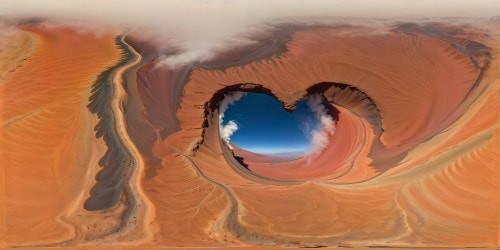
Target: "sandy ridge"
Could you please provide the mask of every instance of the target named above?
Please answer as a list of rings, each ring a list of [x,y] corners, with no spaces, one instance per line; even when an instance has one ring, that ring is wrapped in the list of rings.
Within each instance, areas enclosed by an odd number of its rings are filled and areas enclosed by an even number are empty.
[[[129,199],[128,211],[122,220],[122,226],[118,232],[101,239],[91,242],[92,244],[97,243],[101,243],[107,245],[136,245],[153,240],[153,233],[151,225],[154,217],[154,209],[152,203],[146,196],[142,187],[142,179],[144,175],[144,163],[139,151],[128,134],[124,115],[123,104],[126,100],[127,94],[123,86],[124,82],[123,75],[126,70],[141,62],[142,56],[135,51],[131,46],[126,43],[123,36],[121,36],[121,41],[134,56],[134,59],[129,62],[124,66],[116,70],[113,75],[114,91],[111,109],[115,116],[115,128],[119,138],[129,153],[132,159],[130,163],[130,167],[133,171],[127,183],[125,191]]]

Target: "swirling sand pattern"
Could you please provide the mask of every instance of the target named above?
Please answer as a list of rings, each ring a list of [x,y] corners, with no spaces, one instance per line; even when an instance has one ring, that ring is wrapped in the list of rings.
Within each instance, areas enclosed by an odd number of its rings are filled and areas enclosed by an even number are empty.
[[[99,35],[79,31],[75,28],[47,26],[43,22],[19,25],[2,35],[0,68],[1,153],[0,190],[0,246],[67,246],[214,247],[264,247],[280,246],[303,247],[496,247],[499,243],[500,186],[499,175],[500,130],[499,126],[500,74],[500,24],[493,19],[485,22],[481,30],[468,26],[433,23],[400,23],[383,30],[352,26],[315,26],[283,25],[257,36],[258,42],[218,54],[209,61],[173,67],[158,63],[158,48],[134,33],[124,35],[113,30]],[[308,95],[322,94],[337,112],[335,132],[329,139],[329,146],[317,157],[273,164],[259,161],[259,156],[237,148],[233,152],[219,138],[218,103],[232,91],[259,92],[273,96],[290,112],[297,101]],[[247,166],[242,165],[234,156],[243,156]]]
[[[75,228],[81,225],[68,223],[65,218],[76,210],[80,210],[85,194],[82,190],[86,190],[95,177],[97,162],[104,148],[103,142],[94,136],[93,128],[98,119],[90,114],[86,106],[90,95],[90,87],[98,74],[118,61],[119,53],[114,45],[112,33],[98,38],[90,34],[83,34],[68,28],[49,28],[41,26],[21,26],[17,32],[30,43],[33,49],[26,52],[31,54],[21,63],[16,60],[12,61],[14,70],[7,75],[1,86],[2,160],[2,225],[6,225],[1,238],[4,242],[18,245],[50,243],[67,240],[75,236]],[[12,53],[22,53],[25,47],[14,47]]]

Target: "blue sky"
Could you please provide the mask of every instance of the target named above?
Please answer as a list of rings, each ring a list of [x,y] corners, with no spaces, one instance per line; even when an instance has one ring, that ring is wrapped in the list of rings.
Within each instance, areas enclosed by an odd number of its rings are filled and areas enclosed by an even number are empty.
[[[250,151],[258,153],[272,154],[281,153],[303,152],[307,151],[311,148],[310,139],[306,134],[317,124],[314,114],[310,109],[305,100],[300,101],[297,105],[297,109],[291,113],[286,112],[278,101],[274,98],[266,94],[254,93],[249,93],[238,101],[228,107],[224,115],[223,126],[232,120],[236,122],[239,128],[231,137],[231,143]]]

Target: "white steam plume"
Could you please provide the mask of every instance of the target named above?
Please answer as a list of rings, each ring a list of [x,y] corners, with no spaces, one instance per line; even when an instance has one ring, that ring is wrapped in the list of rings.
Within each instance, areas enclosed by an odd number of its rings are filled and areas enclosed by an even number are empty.
[[[233,149],[229,142],[230,142],[230,138],[234,133],[234,132],[238,130],[238,126],[234,120],[230,120],[225,126],[223,126],[220,133],[222,138],[230,149]]]
[[[335,133],[335,123],[331,115],[329,115],[325,107],[322,103],[323,99],[321,95],[314,95],[307,98],[307,103],[310,108],[313,112],[320,123],[320,127],[316,129],[311,130],[310,133],[311,145],[312,147],[309,153],[310,157],[316,157],[328,146],[330,137]]]
[[[500,0],[428,0],[412,1],[390,0],[352,0],[348,1],[336,0],[241,0],[237,1],[219,0],[87,0],[80,1],[60,0],[44,1],[40,0],[0,0],[0,16],[15,17],[37,17],[48,18],[67,25],[68,20],[76,20],[90,25],[91,31],[107,25],[123,29],[132,29],[132,33],[157,44],[161,48],[167,50],[174,48],[181,50],[179,54],[162,57],[167,65],[174,66],[191,62],[208,60],[218,52],[231,49],[253,41],[247,35],[253,32],[262,30],[274,22],[308,21],[318,19],[336,17],[349,23],[349,18],[366,19],[382,18],[403,20],[442,17],[479,17],[488,18],[500,14]],[[365,26],[371,23],[361,20]]]
[[[232,147],[229,142],[231,137],[238,128],[238,126],[234,120],[229,121],[225,126],[222,125],[224,120],[224,115],[228,107],[236,102],[246,95],[248,93],[242,92],[232,92],[234,93],[226,94],[225,96],[219,105],[219,130],[221,138],[225,141],[229,148],[232,149]]]
[[[237,101],[239,100],[247,94],[246,92],[232,92],[234,93],[226,94],[225,96],[221,102],[220,101],[219,110],[219,120],[221,124],[223,121],[225,111],[227,110],[228,106],[233,104]]]

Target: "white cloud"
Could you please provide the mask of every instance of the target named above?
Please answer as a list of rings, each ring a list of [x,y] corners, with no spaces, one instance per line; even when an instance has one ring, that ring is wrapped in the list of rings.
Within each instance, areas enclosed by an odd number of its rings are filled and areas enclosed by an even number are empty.
[[[232,149],[232,148],[229,142],[231,137],[238,128],[238,126],[234,120],[229,121],[226,125],[222,126],[224,119],[224,115],[228,107],[236,102],[246,95],[246,93],[244,92],[231,92],[233,93],[226,94],[222,101],[220,102],[219,107],[219,130],[221,138],[223,139],[230,149]]]
[[[241,92],[237,91],[239,92],[233,92],[225,95],[222,101],[220,102],[219,107],[219,119],[222,124],[222,122],[224,117],[224,113],[225,113],[228,107],[228,106],[233,104],[239,100],[247,94],[246,92]]]
[[[335,122],[332,117],[332,116],[328,114],[326,107],[322,104],[323,98],[321,95],[315,95],[307,97],[307,103],[310,108],[313,112],[316,118],[319,122],[319,127],[310,130],[311,149],[309,152],[309,159],[317,156],[328,146],[330,138],[335,132]]]
[[[238,126],[234,120],[231,120],[225,125],[221,128],[221,132],[220,133],[222,138],[230,149],[232,149],[232,147],[230,144],[230,137],[238,130]]]
[[[251,42],[247,35],[252,32],[261,31],[271,23],[280,22],[311,20],[315,18],[337,17],[341,20],[348,18],[400,18],[459,17],[490,17],[500,14],[500,1],[496,0],[430,0],[410,1],[388,0],[352,0],[348,1],[334,0],[241,0],[237,1],[219,0],[112,0],[91,0],[79,1],[57,0],[44,1],[38,0],[1,0],[0,5],[0,15],[27,17],[44,17],[60,20],[71,20],[87,24],[93,29],[110,26],[130,30],[149,41],[154,41],[164,49],[178,48],[182,53],[164,59],[165,63],[174,66],[193,61],[202,61],[210,59],[216,52],[236,47]],[[363,22],[366,26],[372,22]]]

